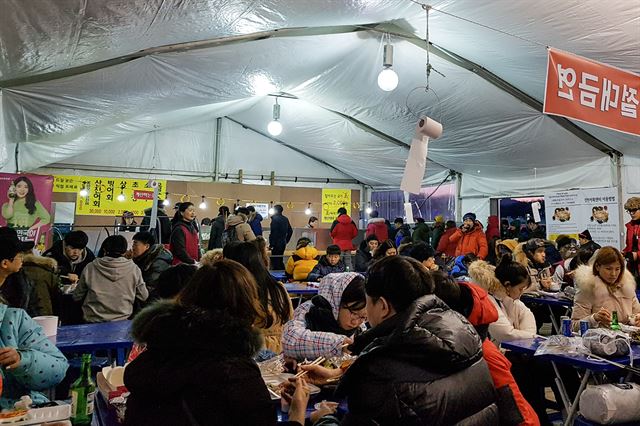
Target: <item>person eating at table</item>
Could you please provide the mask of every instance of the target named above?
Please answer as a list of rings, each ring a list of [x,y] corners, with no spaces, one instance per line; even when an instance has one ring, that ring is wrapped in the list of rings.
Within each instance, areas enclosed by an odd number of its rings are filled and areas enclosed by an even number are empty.
[[[257,365],[252,358],[262,345],[261,333],[253,326],[262,315],[256,281],[247,269],[235,261],[224,259],[213,264],[202,266],[179,295],[176,301],[161,301],[144,309],[133,321],[131,332],[135,342],[146,345],[146,350],[127,366],[123,380],[129,392],[124,424],[131,426],[244,425],[275,425],[277,421],[275,408]],[[288,389],[285,396],[290,402],[289,425],[304,425],[309,395],[302,378],[295,381],[295,392]]]
[[[371,263],[373,259],[373,255],[375,251],[378,247],[380,243],[378,237],[374,234],[367,236],[367,238],[361,242],[355,256],[355,272],[366,272],[367,268]]]
[[[282,341],[285,356],[297,359],[339,356],[345,352],[347,345],[353,343],[353,337],[364,331],[364,323],[367,319],[365,305],[364,277],[357,273],[350,273],[330,274],[321,279],[317,295],[310,300],[298,306],[294,312],[293,319],[285,324]]]
[[[572,326],[575,331],[579,330],[580,320],[588,320],[590,327],[610,327],[613,313],[617,311],[618,323],[636,326],[640,326],[640,304],[635,292],[636,285],[633,275],[626,269],[623,254],[615,248],[610,246],[601,248],[597,253],[593,265],[582,265],[577,268],[574,277],[577,290],[574,300],[574,305],[572,313]]]
[[[0,357],[2,393],[0,400],[0,409],[13,409],[13,404],[24,395],[29,395],[34,403],[45,403],[49,401],[41,392],[54,387],[62,381],[65,376],[68,365],[66,358],[45,335],[41,327],[22,309],[9,307],[4,300],[0,300]],[[22,253],[25,249],[25,245],[18,238],[3,234],[0,238],[0,281],[4,281],[7,275],[19,271],[22,265]]]
[[[88,241],[88,235],[82,231],[72,231],[65,236],[64,240],[56,242],[52,247],[43,254],[43,256],[54,258],[58,265],[58,272],[62,280],[62,284],[76,284],[85,267],[95,259],[93,252],[87,247]]]
[[[336,393],[337,398],[346,396],[349,410],[340,424],[377,425],[495,425],[500,424],[493,382],[486,363],[482,357],[482,341],[472,325],[433,294],[434,284],[429,272],[416,260],[408,257],[394,256],[385,258],[371,265],[366,282],[366,310],[371,329],[356,338],[351,350],[359,356],[340,379]],[[321,366],[302,365],[301,369],[309,371],[310,381],[341,377],[342,369],[327,369]],[[337,424],[337,419],[324,416],[317,425]]]

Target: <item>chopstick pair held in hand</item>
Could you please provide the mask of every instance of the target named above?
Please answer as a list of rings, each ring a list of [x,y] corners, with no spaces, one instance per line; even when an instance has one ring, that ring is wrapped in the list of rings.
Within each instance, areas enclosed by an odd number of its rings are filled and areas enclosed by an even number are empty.
[[[320,356],[315,360],[311,363],[306,365],[319,365],[323,363],[326,360],[325,357]],[[304,376],[309,372],[305,370],[300,372],[295,375],[295,378],[299,378]]]

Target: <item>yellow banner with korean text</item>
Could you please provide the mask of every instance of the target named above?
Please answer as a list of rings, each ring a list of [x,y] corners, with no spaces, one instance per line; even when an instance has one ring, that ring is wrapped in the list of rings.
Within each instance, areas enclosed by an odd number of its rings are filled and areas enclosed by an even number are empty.
[[[136,216],[143,216],[146,208],[152,207],[154,189],[151,181],[144,179],[133,179],[109,177],[79,176],[68,176],[56,175],[54,179],[53,192],[68,192],[76,193],[76,215],[119,216],[125,211],[130,211]],[[163,198],[166,188],[166,180],[156,180],[160,198]],[[86,195],[81,193],[82,189],[86,189]]]
[[[343,207],[347,210],[347,214],[351,216],[351,189],[322,189],[322,215],[321,219],[322,223],[332,223],[337,218],[338,214],[337,212],[339,208]]]

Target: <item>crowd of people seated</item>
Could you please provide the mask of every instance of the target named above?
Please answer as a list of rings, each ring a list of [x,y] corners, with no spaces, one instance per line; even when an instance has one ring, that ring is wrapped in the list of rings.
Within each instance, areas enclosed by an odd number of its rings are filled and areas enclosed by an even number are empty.
[[[129,394],[125,425],[184,424],[185,417],[195,424],[277,424],[276,412],[254,360],[280,355],[292,363],[324,357],[328,359],[351,358],[351,362],[330,370],[320,365],[301,364],[297,370],[306,372],[306,379],[296,379],[283,389],[283,397],[290,402],[289,424],[304,424],[308,400],[305,382],[337,384],[335,399],[347,398],[349,411],[341,418],[325,406],[311,416],[314,424],[491,424],[548,425],[544,389],[554,385],[551,367],[530,358],[499,352],[500,342],[536,336],[555,313],[521,301],[523,293],[576,288],[572,319],[575,330],[584,319],[593,327],[609,327],[613,310],[621,323],[640,326],[640,305],[635,293],[640,233],[640,198],[624,205],[631,216],[625,250],[599,246],[586,229],[577,241],[566,235],[549,242],[538,224],[504,223],[490,217],[487,232],[472,212],[464,215],[462,225],[438,216],[432,227],[420,220],[413,231],[400,217],[391,224],[373,210],[364,240],[348,263],[357,227],[345,211],[339,211],[331,231],[334,241],[322,256],[307,235],[299,239],[285,266],[280,255],[293,233],[281,206],[277,206],[268,242],[262,236],[261,217],[253,210],[242,208],[232,212],[222,206],[212,225],[210,250],[201,256],[193,204],[180,202],[171,221],[171,233],[138,228],[130,248],[121,234],[105,238],[96,258],[88,247],[88,235],[73,230],[39,257],[8,228],[0,228],[0,317],[11,319],[0,324],[0,365],[5,366],[5,388],[0,403],[3,407],[27,391],[42,399],[40,393],[63,379],[68,362],[30,317],[56,313],[64,323],[133,320],[132,332],[135,342],[124,378]],[[318,294],[295,306],[284,285],[268,271],[274,261],[280,262],[290,280],[318,281]],[[568,395],[575,395],[579,382],[574,370],[560,368]],[[34,364],[51,364],[44,374]],[[230,423],[229,412],[241,419]]]

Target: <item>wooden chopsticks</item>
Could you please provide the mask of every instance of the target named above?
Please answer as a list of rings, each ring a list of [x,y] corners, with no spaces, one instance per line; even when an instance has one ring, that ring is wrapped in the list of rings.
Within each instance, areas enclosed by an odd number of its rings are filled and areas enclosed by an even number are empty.
[[[326,361],[325,357],[320,356],[315,360],[311,363],[306,365],[317,365],[321,364]],[[305,370],[296,374],[294,378],[297,378],[295,379],[302,377],[308,373],[309,372]]]

